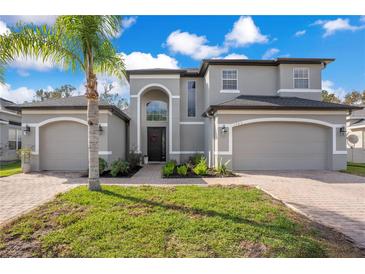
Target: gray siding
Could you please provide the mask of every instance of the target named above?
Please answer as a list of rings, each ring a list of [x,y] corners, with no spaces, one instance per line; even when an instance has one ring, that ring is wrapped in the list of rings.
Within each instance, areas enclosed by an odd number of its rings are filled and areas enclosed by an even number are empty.
[[[280,92],[279,95],[285,97],[296,97],[314,100],[321,100],[321,91],[322,87],[321,80],[321,76],[322,66],[319,64],[280,64],[278,69],[279,73],[278,75],[279,81],[279,85],[278,90],[293,90],[291,91]],[[299,92],[294,90],[294,81],[293,72],[294,68],[299,68],[297,67],[305,68],[309,68],[309,91]],[[319,90],[315,91],[312,90]]]
[[[180,93],[180,107],[181,111],[180,116],[181,121],[204,121],[202,115],[205,110],[204,99],[204,83],[202,78],[181,78]],[[188,89],[188,81],[190,80],[195,80],[196,82],[196,116],[194,117],[188,117],[188,111],[187,113],[188,107],[187,99]]]
[[[109,162],[119,159],[125,160],[126,158],[127,149],[126,145],[127,137],[127,125],[125,121],[120,119],[114,115],[112,115],[108,117],[107,137],[108,141],[108,151],[112,152],[112,153],[109,157]]]
[[[206,105],[212,105],[221,103],[235,98],[240,95],[259,95],[272,96],[277,95],[278,84],[277,67],[275,66],[230,66],[212,65],[208,67],[209,77],[209,100]],[[233,69],[237,70],[238,78],[238,87],[239,93],[221,93],[222,87],[222,71],[226,69]]]

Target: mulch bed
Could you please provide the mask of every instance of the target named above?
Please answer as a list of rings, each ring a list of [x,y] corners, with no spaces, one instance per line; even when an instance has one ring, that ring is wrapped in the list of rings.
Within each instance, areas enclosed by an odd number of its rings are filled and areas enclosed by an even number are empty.
[[[110,173],[110,171],[106,171],[101,174],[100,173],[100,178],[129,178],[133,176],[135,174],[143,167],[141,166],[137,166],[132,169],[130,169],[128,173],[119,174],[116,176],[112,176]],[[87,173],[86,175],[82,176],[83,177],[88,177]]]
[[[163,175],[161,176],[165,179],[182,179],[187,178],[185,179],[192,178],[219,178],[236,177],[240,177],[240,176],[234,173],[229,173],[226,175],[219,175],[208,171],[208,174],[201,176],[197,175],[194,173],[190,171],[189,171],[186,176],[181,176],[178,174],[174,174],[168,177]]]

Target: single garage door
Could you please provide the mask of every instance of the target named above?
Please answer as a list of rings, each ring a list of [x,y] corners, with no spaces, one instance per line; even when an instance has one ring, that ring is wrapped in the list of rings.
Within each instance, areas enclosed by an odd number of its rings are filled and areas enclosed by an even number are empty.
[[[327,169],[330,134],[329,128],[318,125],[306,123],[278,122],[268,122],[266,123],[257,123],[240,126],[233,128],[233,170],[306,170]]]
[[[40,160],[41,170],[66,171],[78,171],[87,170],[88,166],[88,154],[87,145],[88,141],[87,130],[87,126],[76,122],[68,121],[61,121],[48,124],[40,127]]]

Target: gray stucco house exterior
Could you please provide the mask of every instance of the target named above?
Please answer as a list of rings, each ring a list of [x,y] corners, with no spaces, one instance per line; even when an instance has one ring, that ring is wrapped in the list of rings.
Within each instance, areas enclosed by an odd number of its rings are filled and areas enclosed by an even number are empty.
[[[335,59],[315,58],[279,58],[275,60],[217,59],[203,60],[199,68],[189,69],[144,69],[127,71],[127,79],[130,85],[130,105],[126,114],[115,107],[100,102],[100,155],[110,161],[119,158],[125,158],[127,151],[132,150],[148,156],[150,162],[164,162],[171,159],[181,162],[198,153],[205,154],[209,166],[216,166],[221,162],[227,162],[233,170],[301,170],[322,169],[337,170],[345,168],[347,159],[346,138],[346,118],[352,110],[361,108],[342,104],[326,103],[321,101],[321,71]],[[86,101],[83,96],[21,105],[23,128],[29,127],[30,131],[23,139],[23,144],[34,148],[33,166],[35,170],[81,170],[87,167],[87,141]]]
[[[152,156],[153,161],[163,161],[171,158],[178,162],[183,161],[195,153],[204,153],[210,166],[216,166],[220,161],[225,162],[229,160],[229,165],[235,170],[261,170],[324,169],[337,170],[345,168],[347,159],[346,142],[346,117],[354,107],[340,104],[326,103],[321,101],[321,71],[335,59],[311,58],[279,58],[275,60],[224,60],[220,59],[204,60],[198,69],[158,69],[132,70],[128,71],[131,99],[129,114],[131,118],[130,129],[130,145],[145,155]],[[151,104],[155,104],[155,111],[165,117],[151,119],[147,113]]]
[[[31,164],[33,171],[49,170],[54,171],[85,171],[88,167],[88,157],[87,112],[86,114],[87,102],[85,95],[66,98],[45,100],[41,102],[28,103],[11,107],[17,109],[21,109],[22,116],[23,138],[23,147],[28,147],[32,149]],[[128,139],[129,117],[118,108],[100,100],[99,109],[99,156],[110,162],[117,159],[126,159],[128,151]]]
[[[365,112],[364,108],[359,110],[354,110],[351,114],[347,119],[347,134],[348,138],[347,143],[348,161],[358,163],[365,163]],[[357,142],[351,142],[354,138],[349,136],[353,135],[356,136],[355,141]],[[361,107],[365,107],[362,104]]]
[[[0,162],[15,161],[17,158],[16,150],[21,148],[22,142],[21,117],[20,113],[9,108],[11,106],[15,105],[13,102],[0,98]]]

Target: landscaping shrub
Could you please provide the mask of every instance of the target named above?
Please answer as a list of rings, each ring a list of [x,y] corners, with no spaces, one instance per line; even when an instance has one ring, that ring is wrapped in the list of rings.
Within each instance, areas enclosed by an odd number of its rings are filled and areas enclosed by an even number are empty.
[[[140,165],[142,158],[142,157],[141,153],[137,153],[135,150],[131,150],[128,155],[129,168],[133,169]]]
[[[171,160],[167,162],[163,168],[163,175],[167,177],[171,176],[174,172],[174,170],[176,166],[176,162]]]
[[[186,164],[182,164],[184,165],[179,165],[181,166],[177,167],[177,173],[181,176],[186,176],[187,174],[188,168]]]
[[[126,174],[129,172],[130,168],[130,164],[126,161],[124,161],[120,159],[113,161],[111,165],[111,169],[110,174],[114,177],[115,177],[119,174]]]
[[[205,157],[202,157],[198,163],[193,169],[193,171],[196,175],[200,176],[205,175],[207,174],[208,168]]]
[[[107,169],[108,165],[107,161],[105,159],[101,158],[99,158],[99,175],[103,174],[103,172]]]
[[[199,164],[198,163],[203,159],[205,160],[205,158],[203,154],[197,154],[193,155],[192,157],[190,157],[189,161],[193,163],[192,164],[195,166]]]
[[[227,166],[230,161],[231,160],[226,161],[223,165],[222,162],[222,158],[220,158],[220,161],[216,169],[215,168],[216,173],[222,176],[226,175],[230,172],[229,171]]]

